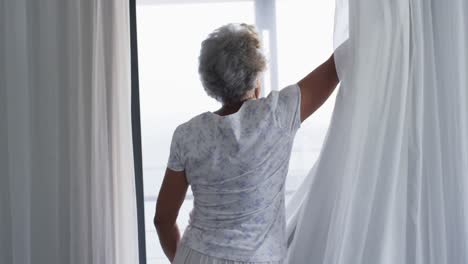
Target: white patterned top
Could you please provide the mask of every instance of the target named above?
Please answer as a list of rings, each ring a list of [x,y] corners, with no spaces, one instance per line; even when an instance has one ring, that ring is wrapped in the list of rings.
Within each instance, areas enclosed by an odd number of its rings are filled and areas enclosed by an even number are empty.
[[[190,223],[185,232],[181,241],[186,246],[207,255],[228,260],[260,262],[267,261],[280,261],[285,258],[286,250],[285,219],[285,183],[294,136],[300,125],[300,90],[296,83],[280,91],[273,91],[265,98],[245,101],[237,113],[226,116],[220,116],[210,112],[206,112],[177,127],[172,140],[168,168],[177,171],[185,170],[186,176],[194,196],[194,207],[190,217]]]

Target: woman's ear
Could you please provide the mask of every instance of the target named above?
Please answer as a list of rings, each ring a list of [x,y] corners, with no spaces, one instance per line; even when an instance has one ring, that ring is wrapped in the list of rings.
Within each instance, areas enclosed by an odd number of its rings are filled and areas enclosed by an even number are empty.
[[[260,79],[257,79],[257,84],[254,92],[255,94],[255,98],[258,98],[256,99],[260,98],[261,94],[261,83]]]

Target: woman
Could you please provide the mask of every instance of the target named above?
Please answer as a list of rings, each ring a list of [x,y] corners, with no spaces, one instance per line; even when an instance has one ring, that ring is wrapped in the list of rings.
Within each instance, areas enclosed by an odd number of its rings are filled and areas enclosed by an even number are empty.
[[[216,112],[206,112],[177,127],[173,136],[167,169],[158,198],[154,221],[163,250],[172,263],[282,263],[286,254],[285,219],[285,182],[294,136],[301,123],[320,107],[331,94],[339,82],[336,71],[333,56],[299,82],[280,91],[273,91],[265,98],[260,98],[260,78],[266,67],[266,60],[261,51],[260,42],[254,27],[244,24],[229,24],[214,31],[202,44],[199,68],[200,78],[207,93],[223,104]],[[190,223],[181,240],[176,218],[190,184],[194,197],[194,207],[190,216]]]

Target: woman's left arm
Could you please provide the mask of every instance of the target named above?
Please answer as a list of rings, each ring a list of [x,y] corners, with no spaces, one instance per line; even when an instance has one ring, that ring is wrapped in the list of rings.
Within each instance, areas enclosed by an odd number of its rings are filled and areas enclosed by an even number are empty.
[[[172,262],[174,258],[180,238],[180,233],[176,221],[180,208],[185,198],[188,187],[188,183],[186,179],[185,171],[174,171],[167,168],[164,178],[157,200],[156,211],[154,219],[154,222],[163,251],[170,261]]]

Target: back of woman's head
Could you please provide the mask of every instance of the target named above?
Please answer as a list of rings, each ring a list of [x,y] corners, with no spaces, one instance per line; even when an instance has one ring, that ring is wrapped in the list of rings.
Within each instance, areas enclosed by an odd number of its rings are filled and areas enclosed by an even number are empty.
[[[208,37],[202,44],[199,60],[199,72],[202,83],[208,95],[225,104],[240,102],[253,91],[256,86],[256,82],[260,75],[266,69],[266,59],[262,53],[260,40],[254,27],[246,24],[228,24],[217,29],[212,33]]]

